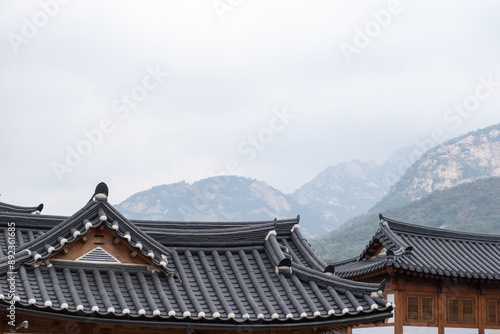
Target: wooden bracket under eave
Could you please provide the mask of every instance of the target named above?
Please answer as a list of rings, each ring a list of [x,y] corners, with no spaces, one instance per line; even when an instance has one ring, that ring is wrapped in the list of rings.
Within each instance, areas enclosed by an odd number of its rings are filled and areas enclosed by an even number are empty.
[[[386,267],[386,271],[388,275],[393,276],[395,276],[395,272],[394,267],[390,266],[391,267]]]

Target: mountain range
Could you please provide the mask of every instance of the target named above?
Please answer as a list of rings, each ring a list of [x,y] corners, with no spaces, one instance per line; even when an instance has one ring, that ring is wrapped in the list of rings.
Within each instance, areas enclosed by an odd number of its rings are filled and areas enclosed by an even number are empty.
[[[334,249],[340,255],[333,242],[331,246],[325,244],[344,234],[347,225],[354,232],[359,223],[368,217],[376,225],[379,212],[385,213],[392,208],[401,207],[413,201],[421,199],[434,192],[484,178],[500,176],[500,158],[500,124],[455,138],[424,153],[416,146],[404,147],[379,166],[375,163],[356,160],[329,167],[291,194],[285,194],[261,181],[237,176],[222,176],[204,179],[191,184],[184,182],[159,186],[134,194],[116,207],[128,217],[134,219],[194,221],[263,221],[301,216],[301,228],[317,247],[321,256],[330,257]],[[421,157],[411,165],[408,157]],[[359,247],[359,243],[352,241],[349,247]],[[344,223],[343,228],[337,228]],[[362,233],[356,236],[362,238]]]
[[[393,185],[406,171],[410,164],[405,162],[405,158],[418,148],[414,146],[409,146],[400,149],[393,153],[383,164],[379,165],[372,161],[366,163],[358,160],[354,160],[326,168],[313,179],[295,191],[292,196],[298,203],[306,206],[322,216],[325,220],[329,221],[329,225],[322,226],[326,231],[333,230],[351,218],[364,213],[385,196]]]
[[[295,218],[300,213],[301,220],[316,223],[304,227],[304,231],[312,235],[320,235],[315,227],[325,225],[329,222],[306,206],[299,204],[290,196],[285,194],[261,181],[244,177],[232,176],[217,176],[198,181],[191,184],[184,182],[166,185],[156,186],[148,190],[137,193],[115,207],[131,219],[165,220],[182,221],[267,221],[277,219]]]
[[[364,213],[382,198],[389,191],[390,187],[409,166],[401,162],[401,157],[406,156],[414,148],[406,147],[396,151],[383,165],[378,165],[374,162],[364,162],[355,160],[327,168],[312,180],[291,194],[286,194],[261,181],[249,178],[234,176],[218,176],[204,179],[190,184],[184,181],[167,185],[161,185],[135,194],[116,206],[130,219],[176,220],[181,221],[242,221],[269,220],[295,217],[300,213],[303,232],[309,237],[319,236],[334,230],[350,218]]]
[[[369,236],[375,231],[378,225],[378,214],[382,213],[389,218],[422,224],[434,224],[439,227],[452,229],[486,233],[500,233],[500,225],[491,225],[491,222],[497,222],[500,215],[499,202],[491,201],[493,199],[500,199],[500,189],[498,180],[492,177],[500,177],[500,165],[495,161],[500,161],[500,125],[496,125],[472,132],[451,140],[426,152],[419,160],[414,163],[384,197],[365,214],[351,219],[339,229],[311,241],[321,257],[337,260],[357,255],[368,241]],[[484,215],[485,211],[489,214],[482,220],[477,220],[477,215]],[[470,216],[473,211],[476,216]]]
[[[391,188],[389,192],[372,210],[379,211],[402,205],[421,198],[434,191],[446,189],[464,183],[487,177],[500,176],[500,124],[483,129],[471,132],[448,141],[441,145],[429,150],[417,161],[413,164],[395,185]]]
[[[435,191],[420,199],[399,207],[389,209],[384,211],[384,216],[393,219],[416,224],[460,231],[493,234],[500,234],[500,182],[500,178],[494,177],[461,184],[448,189]],[[349,221],[333,232],[310,241],[317,253],[326,261],[330,262],[359,256],[379,226],[379,214],[369,213]]]

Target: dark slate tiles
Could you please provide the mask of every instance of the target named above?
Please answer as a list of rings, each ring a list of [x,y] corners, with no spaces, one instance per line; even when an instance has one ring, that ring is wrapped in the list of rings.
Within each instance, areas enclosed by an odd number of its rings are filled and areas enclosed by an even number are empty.
[[[222,265],[221,256],[217,253],[200,252],[195,255],[188,251],[173,255],[180,277],[145,271],[134,272],[101,268],[69,268],[59,264],[49,267],[42,266],[38,267],[24,266],[20,268],[21,277],[25,281],[36,280],[36,291],[30,291],[29,284],[24,284],[25,295],[21,299],[21,304],[32,305],[73,312],[82,311],[87,314],[97,311],[104,314],[127,314],[147,317],[204,319],[208,320],[219,319],[240,321],[265,319],[266,321],[291,319],[296,320],[340,315],[347,307],[352,314],[371,311],[374,304],[381,308],[386,308],[386,302],[378,303],[365,294],[359,292],[357,298],[350,290],[337,291],[331,286],[319,286],[313,281],[308,282],[292,274],[288,277],[274,273],[270,261],[265,252],[255,250],[249,253],[238,251],[228,252],[223,256],[228,259],[228,265]],[[230,270],[234,279],[227,275]],[[67,287],[65,293],[61,287]]]
[[[410,224],[384,218],[378,230],[367,247],[358,260],[344,261],[336,264],[339,275],[343,277],[353,277],[365,274],[386,266],[391,266],[415,272],[449,277],[500,280],[500,236],[452,231]],[[384,254],[367,258],[368,250],[378,242],[386,249],[394,252],[394,258],[390,258]]]
[[[19,245],[18,270],[19,279],[17,296],[19,308],[39,309],[55,316],[60,313],[85,316],[97,313],[101,316],[118,321],[140,319],[211,324],[247,322],[256,325],[280,322],[294,323],[325,322],[334,324],[347,314],[361,321],[388,318],[393,305],[379,298],[380,285],[353,282],[323,273],[326,265],[316,254],[298,228],[298,219],[252,223],[199,223],[171,222],[130,222],[101,198],[92,201],[70,218],[37,217],[38,228],[32,230],[26,229],[27,220],[20,223],[20,231],[17,235]],[[129,245],[149,258],[151,263],[166,269],[144,265],[55,260],[49,257],[92,230],[100,227],[107,228]],[[6,264],[0,255],[0,304],[7,303]],[[0,231],[8,219],[0,214]],[[0,235],[0,249],[3,239]]]
[[[26,214],[39,214],[43,209],[43,204],[39,204],[38,206],[28,207],[18,206],[0,202],[0,212],[3,213]]]

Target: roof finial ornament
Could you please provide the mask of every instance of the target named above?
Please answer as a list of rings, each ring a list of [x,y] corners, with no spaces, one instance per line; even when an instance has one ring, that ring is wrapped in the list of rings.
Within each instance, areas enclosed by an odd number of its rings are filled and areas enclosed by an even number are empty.
[[[286,276],[287,276],[291,275],[292,271],[291,265],[292,265],[291,259],[287,258],[283,258],[276,267],[275,270],[276,274],[282,274]]]
[[[382,214],[380,212],[379,214],[379,220],[381,221],[385,220]]]
[[[386,255],[387,259],[394,259],[395,254],[393,253],[395,252],[389,249],[388,251],[387,249]]]
[[[43,203],[39,204],[35,211],[32,212],[32,214],[40,214],[44,207]]]
[[[332,264],[330,264],[326,266],[324,270],[324,273],[330,276],[336,275],[335,274],[335,266]]]
[[[100,182],[96,187],[95,192],[92,198],[92,199],[94,202],[101,201],[107,201],[108,196],[109,192],[108,186],[103,182]]]

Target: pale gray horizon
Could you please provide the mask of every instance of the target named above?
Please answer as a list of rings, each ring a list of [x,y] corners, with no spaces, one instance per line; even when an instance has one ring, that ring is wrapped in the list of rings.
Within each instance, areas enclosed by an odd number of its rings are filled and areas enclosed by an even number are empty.
[[[44,213],[71,215],[85,204],[98,182],[105,181],[110,188],[110,203],[117,203],[144,189],[185,180],[190,183],[221,172],[259,179],[288,194],[328,167],[354,159],[383,163],[398,147],[447,139],[500,122],[500,44],[498,40],[500,3],[492,0],[477,2],[432,1],[298,1],[240,1],[218,0],[188,1],[39,1],[0,1],[0,100],[2,104],[0,143],[0,201],[18,205],[45,204]]]

